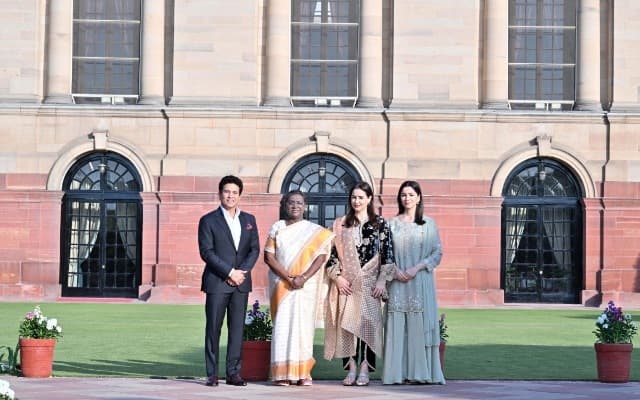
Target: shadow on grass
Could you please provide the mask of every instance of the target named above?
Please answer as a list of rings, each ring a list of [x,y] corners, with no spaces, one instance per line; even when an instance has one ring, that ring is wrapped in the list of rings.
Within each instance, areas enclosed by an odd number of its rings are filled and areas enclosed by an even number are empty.
[[[205,376],[204,355],[202,349],[191,348],[175,354],[175,362],[160,362],[141,359],[89,359],[84,362],[77,362],[66,360],[61,357],[56,357],[54,364],[54,375],[63,376],[125,377],[166,378],[200,378]],[[224,376],[225,367],[224,360],[220,366],[221,376]],[[226,348],[221,348],[222,354],[226,354]]]
[[[514,380],[597,380],[596,357],[594,348],[589,346],[559,346],[485,345],[475,346],[471,345],[457,346],[448,344],[445,356],[445,376],[449,379],[480,380],[484,379],[493,380],[499,379]],[[634,352],[632,357],[631,380],[640,381],[640,353]]]

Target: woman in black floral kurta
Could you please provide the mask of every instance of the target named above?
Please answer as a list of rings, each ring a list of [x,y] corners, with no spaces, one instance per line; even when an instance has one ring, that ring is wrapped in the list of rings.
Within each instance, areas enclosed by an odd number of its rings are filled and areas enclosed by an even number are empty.
[[[342,384],[363,386],[369,384],[369,371],[375,370],[375,356],[382,356],[382,332],[383,324],[380,298],[386,295],[385,283],[393,278],[394,258],[390,230],[385,220],[373,212],[373,191],[368,183],[360,182],[351,189],[347,215],[335,220],[333,229],[336,236],[332,253],[326,267],[328,276],[331,281],[325,314],[325,359],[331,359],[335,357],[343,358],[344,367],[348,372]],[[358,365],[360,370],[356,377]]]

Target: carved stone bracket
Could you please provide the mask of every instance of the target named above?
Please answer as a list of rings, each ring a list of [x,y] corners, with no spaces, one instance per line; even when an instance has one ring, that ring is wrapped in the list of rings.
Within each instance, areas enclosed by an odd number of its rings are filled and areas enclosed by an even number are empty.
[[[552,137],[547,135],[546,133],[544,134],[536,137],[537,149],[538,156],[547,156],[551,154],[551,145]]]
[[[312,137],[312,140],[316,142],[316,152],[320,152],[324,153],[328,152],[329,146],[329,142],[330,134],[329,132],[321,131],[316,131]]]
[[[93,139],[93,146],[94,150],[107,150],[108,134],[108,130],[93,130],[89,136],[89,138]]]

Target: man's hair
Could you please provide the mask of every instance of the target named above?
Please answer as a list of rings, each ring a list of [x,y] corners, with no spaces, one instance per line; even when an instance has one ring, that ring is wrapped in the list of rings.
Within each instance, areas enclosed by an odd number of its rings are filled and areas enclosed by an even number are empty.
[[[223,189],[226,184],[234,184],[238,186],[239,188],[239,194],[242,194],[243,190],[243,183],[241,179],[237,177],[232,175],[230,175],[223,177],[220,181],[218,186],[219,192],[220,193],[222,193]]]

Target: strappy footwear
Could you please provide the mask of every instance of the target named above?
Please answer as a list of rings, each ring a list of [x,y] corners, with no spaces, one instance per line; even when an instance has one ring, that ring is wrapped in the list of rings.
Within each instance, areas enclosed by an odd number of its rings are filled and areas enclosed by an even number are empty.
[[[350,371],[343,380],[342,383],[345,386],[353,386],[356,382],[356,372],[354,371]]]
[[[298,380],[297,385],[300,386],[312,386],[312,378],[308,377],[310,378],[305,378]]]
[[[369,372],[367,371],[365,372],[361,371],[357,378],[356,383],[357,386],[367,386],[369,383]]]

